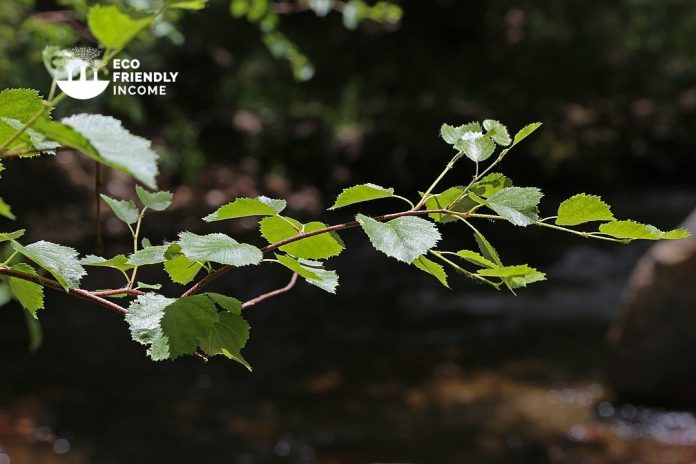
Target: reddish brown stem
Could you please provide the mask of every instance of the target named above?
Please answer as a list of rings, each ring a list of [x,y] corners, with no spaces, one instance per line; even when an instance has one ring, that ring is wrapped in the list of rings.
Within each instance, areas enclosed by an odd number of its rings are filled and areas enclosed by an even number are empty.
[[[297,281],[298,277],[298,273],[293,273],[291,278],[288,284],[281,288],[265,293],[247,301],[242,304],[242,308],[246,308],[252,306],[265,300],[279,295],[285,293],[289,291],[293,288]]]
[[[96,291],[92,291],[91,294],[97,296],[104,296],[121,295],[121,294],[137,296],[143,295],[146,293],[138,289],[127,288],[123,288],[110,290]]]
[[[285,239],[262,248],[262,253],[267,253],[275,250],[283,246],[303,239],[322,234],[344,230],[356,227],[360,224],[356,221],[352,221],[346,223],[338,224],[313,231],[304,233]],[[208,274],[180,296],[185,297],[196,293],[211,282],[224,274],[234,267],[225,265]],[[443,209],[437,209],[433,210],[412,210],[372,217],[378,221],[385,221],[406,216],[418,216],[432,214],[447,214],[452,212]]]

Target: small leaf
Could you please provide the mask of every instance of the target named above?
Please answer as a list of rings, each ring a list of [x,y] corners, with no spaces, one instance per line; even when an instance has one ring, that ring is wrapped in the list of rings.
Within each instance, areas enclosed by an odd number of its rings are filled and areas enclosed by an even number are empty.
[[[464,153],[464,155],[473,161],[480,162],[489,158],[495,152],[495,142],[489,137],[484,135],[480,132],[465,132],[460,139],[455,145],[456,149]]]
[[[431,196],[426,202],[426,209],[432,210],[439,209],[447,209],[451,211],[464,213],[468,211],[477,204],[467,197],[469,196],[464,194],[464,186],[457,186],[449,188],[442,193]],[[457,220],[456,216],[450,214],[440,213],[432,213],[427,216],[438,223],[446,223]],[[447,208],[451,203],[452,207]]]
[[[556,224],[564,226],[570,226],[595,221],[613,221],[614,217],[610,209],[609,205],[602,201],[600,197],[592,195],[582,194],[578,194],[562,202],[559,206],[556,220]]]
[[[487,134],[493,141],[499,145],[504,146],[510,145],[512,141],[510,137],[507,129],[504,125],[499,122],[495,120],[484,120],[483,125],[487,132],[486,136]]]
[[[23,236],[25,232],[25,229],[21,229],[16,231],[7,233],[0,233],[0,243],[3,242],[7,241],[14,240]]]
[[[465,260],[474,264],[478,266],[492,268],[498,267],[498,264],[473,251],[469,250],[459,250],[456,254]]]
[[[162,263],[165,261],[164,253],[168,251],[169,245],[160,245],[158,246],[152,246],[143,248],[132,254],[128,258],[127,263],[136,266],[152,265]]]
[[[480,250],[482,255],[487,259],[492,262],[498,265],[502,265],[499,255],[497,251],[492,245],[478,230],[474,229],[474,237]]]
[[[110,49],[121,49],[134,39],[136,35],[150,24],[153,20],[155,16],[130,12],[126,13],[115,6],[97,5],[90,8],[88,15],[88,25],[90,30],[94,36],[101,44]]]
[[[324,259],[339,255],[346,246],[336,232],[330,232],[313,236],[296,241],[280,247],[281,250],[297,258],[314,259]],[[260,221],[260,231],[262,236],[271,244],[290,238],[295,237],[303,233],[308,233],[323,229],[327,225],[320,222],[312,222],[304,224],[290,218],[280,216],[266,217]]]
[[[622,220],[613,222],[606,223],[599,226],[599,231],[604,234],[621,239],[627,239],[631,240],[636,239],[654,240],[667,239],[678,239],[687,238],[692,235],[689,231],[682,229],[677,229],[665,232],[651,225],[643,224],[630,220]]]
[[[285,200],[277,200],[261,196],[256,198],[237,198],[234,201],[222,206],[216,211],[205,217],[204,221],[209,222],[240,218],[254,216],[273,216],[284,210],[287,204]]]
[[[74,249],[64,246],[44,241],[39,241],[25,247],[12,239],[12,245],[15,250],[51,273],[67,292],[70,288],[78,288],[81,279],[86,273],[78,259],[78,254]]]
[[[473,122],[455,127],[448,124],[443,124],[440,130],[440,134],[444,141],[451,145],[455,145],[462,137],[466,132],[482,132],[481,125],[477,122]]]
[[[319,277],[317,279],[309,278],[305,278],[306,282],[335,295],[339,282],[339,278],[336,272],[337,271],[324,269],[322,262],[304,259],[299,258],[299,262],[303,266]]]
[[[261,250],[252,245],[241,243],[226,235],[221,233],[214,233],[203,236],[188,232],[180,232],[178,244],[181,246],[181,252],[188,258],[195,261],[209,261],[234,266],[256,265],[261,261],[263,254]]]
[[[537,273],[537,270],[527,265],[514,265],[512,266],[504,266],[484,269],[480,269],[476,272],[480,275],[488,277],[499,277],[503,278],[519,277]]]
[[[287,268],[304,278],[311,279],[320,280],[320,276],[308,268],[301,265],[299,261],[289,256],[278,254],[276,254],[276,258],[278,262]]]
[[[402,262],[411,263],[430,249],[440,240],[441,236],[434,224],[421,218],[413,217],[401,217],[385,222],[380,222],[370,217],[360,214],[355,217],[367,235],[374,247],[379,251]]]
[[[128,263],[128,260],[125,255],[121,254],[108,259],[93,255],[89,255],[79,261],[83,266],[87,266],[108,267],[122,271],[126,271],[131,269],[136,266]]]
[[[214,356],[220,354],[230,359],[237,361],[251,371],[251,367],[241,354],[241,350],[245,345],[248,340],[250,330],[249,325],[239,313],[223,312],[219,314],[219,320],[213,324],[208,333],[199,339],[200,346],[204,353],[210,356]]]
[[[10,205],[7,204],[4,200],[5,199],[0,198],[0,216],[1,216],[14,220],[16,219],[15,215],[12,213]]]
[[[169,5],[173,8],[177,9],[196,10],[200,10],[206,7],[208,0],[168,0]]]
[[[535,122],[528,125],[524,127],[519,131],[515,134],[512,146],[515,146],[539,128],[543,124],[539,122]]]
[[[367,183],[344,189],[338,196],[333,206],[328,209],[332,210],[354,204],[377,199],[392,197],[394,193],[394,188],[385,188],[375,184]]]
[[[433,276],[443,285],[448,288],[447,275],[442,265],[436,263],[429,259],[424,256],[420,256],[412,263],[415,267]]]
[[[538,220],[537,207],[543,195],[541,191],[537,188],[525,187],[507,187],[492,194],[487,200],[483,200],[477,197],[472,195],[475,200],[487,206],[504,218],[515,225],[522,226],[527,226]]]
[[[118,218],[127,224],[133,224],[137,222],[140,213],[135,204],[130,200],[119,200],[111,198],[101,193],[100,196],[107,204]]]
[[[500,173],[492,173],[487,175],[471,186],[471,191],[474,193],[485,198],[489,197],[495,193],[505,188],[510,187],[513,185],[512,181],[504,175]]]
[[[165,191],[149,192],[137,184],[135,188],[137,195],[144,206],[155,211],[164,211],[170,206],[173,195],[171,192]]]
[[[44,296],[43,287],[36,283],[22,279],[10,277],[9,282],[9,287],[12,293],[22,306],[25,309],[31,314],[33,318],[37,318],[37,311],[44,308]],[[11,269],[17,271],[32,275],[37,276],[35,269],[27,264],[23,263],[13,265]]]
[[[180,254],[170,259],[169,259],[164,262],[164,268],[167,273],[173,282],[185,285],[192,281],[198,273],[202,267],[202,264],[196,261],[192,261],[183,254]]]

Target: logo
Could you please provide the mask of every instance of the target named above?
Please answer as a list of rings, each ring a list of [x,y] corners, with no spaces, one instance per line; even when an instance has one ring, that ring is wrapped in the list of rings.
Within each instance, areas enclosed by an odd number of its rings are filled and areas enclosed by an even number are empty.
[[[54,46],[48,46],[44,51],[44,59],[45,65],[50,74],[54,77],[56,85],[66,94],[74,99],[85,100],[94,98],[105,92],[110,83],[112,83],[112,94],[116,96],[120,95],[131,96],[166,96],[169,85],[176,83],[180,72],[160,71],[143,71],[139,69],[141,65],[138,59],[115,59],[110,63],[111,69],[107,68],[101,58],[101,52],[98,48],[86,47],[76,47],[64,50]],[[100,80],[99,75],[100,71],[111,76],[111,80]]]
[[[99,69],[101,65],[100,57],[101,53],[99,49],[88,47],[77,47],[57,52],[54,56],[53,61],[57,71],[56,76],[56,84],[64,93],[73,98],[81,100],[85,100],[93,98],[103,93],[109,85],[109,80],[99,80]],[[89,69],[91,76],[87,77]]]

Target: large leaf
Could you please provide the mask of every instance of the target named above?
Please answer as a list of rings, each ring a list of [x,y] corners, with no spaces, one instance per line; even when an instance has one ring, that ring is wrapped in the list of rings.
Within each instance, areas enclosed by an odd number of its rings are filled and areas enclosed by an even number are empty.
[[[514,224],[520,226],[526,226],[531,224],[538,220],[537,207],[543,195],[541,191],[537,188],[527,187],[508,187],[494,193],[486,200],[479,199],[474,197],[479,202],[489,207],[505,219]]]
[[[333,206],[329,209],[331,210],[354,204],[377,199],[392,197],[394,193],[394,188],[386,188],[370,183],[363,184],[354,186],[344,189],[338,196]]]
[[[125,172],[131,175],[151,189],[157,189],[155,179],[158,171],[157,164],[158,155],[150,147],[150,142],[143,138],[132,134],[122,126],[120,121],[112,117],[94,114],[78,114],[62,120],[64,124],[72,128],[84,136],[89,142],[93,150],[88,150],[84,152],[90,156],[99,155],[96,159]],[[56,138],[59,142],[72,146],[73,139],[64,140]],[[59,127],[54,126],[57,132],[61,132],[68,136],[75,138],[73,134],[68,131],[59,131]],[[73,148],[82,150],[85,146]]]
[[[232,238],[222,233],[214,233],[203,236],[188,232],[180,232],[178,244],[181,246],[181,252],[190,259],[196,261],[209,261],[234,266],[239,266],[254,265],[259,263],[263,256],[262,251],[255,246],[238,242]]]
[[[465,133],[470,132],[482,132],[482,126],[477,122],[472,122],[463,125],[457,126],[453,126],[448,124],[444,124],[441,126],[440,133],[441,136],[445,142],[451,145],[455,145],[462,137]]]
[[[336,232],[330,232],[302,239],[280,247],[281,250],[295,257],[307,259],[324,259],[339,255],[344,248],[343,242]],[[304,225],[296,220],[286,217],[275,216],[264,218],[260,223],[260,233],[271,244],[306,233],[323,229],[327,225],[320,222],[311,222]]]
[[[118,218],[127,224],[133,224],[137,222],[140,213],[135,204],[130,200],[120,200],[114,199],[103,194],[99,195],[107,204]]]
[[[595,221],[613,221],[614,217],[610,209],[609,205],[602,201],[600,197],[592,195],[582,194],[578,194],[562,202],[559,206],[556,220],[556,224],[564,226],[570,226]]]
[[[173,195],[171,192],[163,191],[149,192],[137,184],[135,188],[138,197],[144,206],[155,211],[164,211],[170,206]]]
[[[243,364],[247,369],[251,370],[251,367],[241,354],[241,350],[245,345],[249,337],[249,333],[250,329],[248,324],[240,314],[231,312],[223,312],[219,314],[219,320],[213,324],[208,333],[199,339],[199,343],[202,350],[209,356],[214,356],[219,354]]]
[[[9,288],[14,296],[25,309],[35,318],[37,317],[37,311],[44,308],[44,294],[42,285],[22,279],[11,277],[9,280]],[[34,268],[24,263],[13,265],[11,269],[17,271],[32,275],[37,276],[36,272]]]
[[[129,305],[125,319],[129,326],[133,340],[145,345],[150,345],[163,336],[160,324],[165,308],[177,300],[153,293],[146,293],[145,295],[141,295]]]
[[[25,247],[12,239],[12,244],[15,250],[51,273],[62,286],[67,290],[78,287],[81,279],[86,273],[78,259],[78,254],[74,249],[64,246],[44,241],[39,241]]]
[[[181,298],[166,307],[161,321],[162,333],[167,337],[169,350],[169,359],[173,359],[179,356],[192,353],[197,349],[200,339],[210,333],[214,326],[220,319],[214,302],[207,295],[194,295],[189,297]]]
[[[167,273],[173,282],[185,285],[192,281],[198,273],[202,267],[202,264],[196,261],[191,260],[181,253],[164,262],[164,268]]]
[[[599,231],[605,234],[616,238],[633,240],[634,239],[656,240],[665,239],[681,239],[690,237],[691,233],[687,230],[683,229],[676,229],[664,232],[651,225],[643,224],[630,220],[623,220],[607,223],[599,225]]]
[[[401,217],[385,222],[381,222],[367,216],[360,214],[355,217],[375,248],[389,256],[406,263],[411,263],[430,249],[440,240],[441,236],[434,224],[421,218],[413,217]]]
[[[281,212],[286,206],[286,200],[271,199],[263,196],[253,198],[238,198],[231,202],[222,206],[217,210],[204,218],[205,222],[209,222],[254,216],[273,216]]]
[[[134,12],[125,12],[114,6],[96,5],[89,9],[88,18],[88,25],[90,30],[94,36],[101,44],[110,49],[120,49],[126,46],[138,33],[149,25],[154,19],[153,15],[142,14]]]
[[[447,280],[447,275],[442,265],[438,264],[429,259],[424,256],[419,256],[413,263],[414,266],[422,271],[427,273],[431,275],[437,279],[443,286],[449,288]]]

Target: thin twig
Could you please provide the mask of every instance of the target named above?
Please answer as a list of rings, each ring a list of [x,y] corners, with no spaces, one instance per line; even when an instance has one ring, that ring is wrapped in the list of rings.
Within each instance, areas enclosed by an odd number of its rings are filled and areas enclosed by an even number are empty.
[[[291,278],[288,284],[281,288],[265,293],[247,301],[242,304],[242,308],[246,308],[252,306],[265,300],[279,295],[287,292],[291,290],[295,285],[297,281],[298,277],[298,273],[293,273]]]
[[[143,291],[131,288],[123,288],[110,290],[94,291],[91,292],[92,295],[103,297],[103,296],[124,295],[140,296],[146,294]]]

